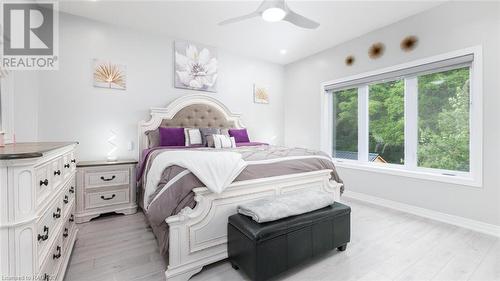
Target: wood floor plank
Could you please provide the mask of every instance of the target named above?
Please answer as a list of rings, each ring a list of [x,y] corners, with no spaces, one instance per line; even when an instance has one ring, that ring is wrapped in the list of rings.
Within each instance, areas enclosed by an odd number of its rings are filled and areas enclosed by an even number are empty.
[[[333,251],[314,259],[278,276],[275,280],[305,281],[332,280],[358,280],[362,281],[381,280],[462,280],[487,281],[500,280],[500,242],[497,238],[454,226],[350,199],[344,201],[352,207],[351,222],[351,240],[345,252]],[[97,281],[165,281],[166,260],[159,253],[158,244],[142,213],[127,216],[109,216],[78,225],[80,231],[65,278],[66,281],[92,280]],[[241,270],[235,271],[226,260],[205,267],[205,268],[190,280],[196,281],[249,280]]]

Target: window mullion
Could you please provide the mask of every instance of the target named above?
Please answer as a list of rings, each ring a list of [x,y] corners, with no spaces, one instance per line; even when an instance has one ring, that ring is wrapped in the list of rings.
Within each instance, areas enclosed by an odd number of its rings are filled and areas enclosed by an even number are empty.
[[[369,99],[368,86],[366,85],[358,88],[358,160],[362,162],[368,162],[369,142],[369,107]]]
[[[416,77],[405,78],[405,103],[404,101],[405,135],[404,137],[405,141],[405,166],[410,170],[415,170],[417,166],[417,155],[418,133],[418,78]]]

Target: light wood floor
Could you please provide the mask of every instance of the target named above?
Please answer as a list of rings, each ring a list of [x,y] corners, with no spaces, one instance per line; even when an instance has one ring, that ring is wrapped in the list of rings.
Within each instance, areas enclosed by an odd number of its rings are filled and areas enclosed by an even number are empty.
[[[345,252],[333,251],[302,266],[279,276],[276,280],[500,280],[500,239],[494,237],[427,219],[345,198],[344,202],[352,207],[352,231],[351,241]],[[165,262],[159,254],[155,238],[151,230],[146,224],[143,213],[127,216],[109,216],[78,225],[80,230],[65,280],[113,280],[117,281],[134,280],[164,280]],[[239,271],[233,270],[226,260],[205,268],[190,280],[196,281],[237,280],[249,280]]]

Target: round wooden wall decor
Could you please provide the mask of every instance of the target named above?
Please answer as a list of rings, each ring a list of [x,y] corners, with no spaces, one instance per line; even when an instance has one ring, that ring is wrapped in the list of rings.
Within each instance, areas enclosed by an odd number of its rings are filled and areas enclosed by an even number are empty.
[[[375,43],[369,48],[368,53],[369,57],[373,59],[376,59],[382,56],[385,50],[385,46],[384,44],[379,42],[380,43]]]
[[[415,36],[407,36],[401,41],[400,46],[402,50],[407,52],[411,51],[417,47],[418,43],[418,38]]]
[[[348,55],[345,59],[345,63],[347,66],[351,66],[353,65],[355,61],[355,57],[351,55],[349,57]]]

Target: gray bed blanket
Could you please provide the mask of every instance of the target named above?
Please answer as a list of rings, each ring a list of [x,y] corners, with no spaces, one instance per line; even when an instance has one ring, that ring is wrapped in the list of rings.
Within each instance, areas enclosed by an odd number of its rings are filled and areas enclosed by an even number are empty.
[[[309,212],[323,208],[334,203],[334,199],[331,193],[318,190],[305,191],[291,193],[275,197],[266,198],[239,205],[237,208],[238,213],[251,217],[255,221],[259,223],[274,221],[284,218]]]
[[[340,183],[342,183],[329,156],[323,152],[299,148],[290,148],[274,146],[261,145],[263,146],[244,147],[236,148],[231,150],[242,154],[243,160],[248,161],[250,163],[239,175],[234,181],[241,181],[269,177],[328,169],[332,170],[332,179]],[[148,198],[149,206],[145,214],[158,240],[161,253],[165,255],[168,251],[168,225],[164,222],[167,217],[178,214],[183,208],[187,207],[194,208],[196,204],[194,197],[193,188],[204,186],[202,182],[195,176],[191,173],[187,173],[185,168],[177,166],[170,166],[164,170],[162,176],[155,193]],[[158,149],[151,152],[145,160],[145,169],[139,183],[139,196],[138,201],[141,205],[143,192],[141,189],[141,182],[145,182],[151,162],[155,159],[156,156],[162,153],[163,149]],[[259,161],[272,159],[284,161],[272,162],[268,163],[264,162],[259,164]],[[167,188],[163,189],[171,180],[176,180]],[[213,149],[201,148],[195,148],[199,150],[213,151]],[[145,210],[145,206],[140,206]]]

